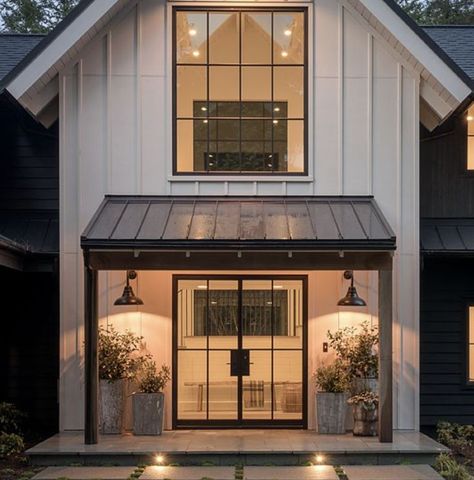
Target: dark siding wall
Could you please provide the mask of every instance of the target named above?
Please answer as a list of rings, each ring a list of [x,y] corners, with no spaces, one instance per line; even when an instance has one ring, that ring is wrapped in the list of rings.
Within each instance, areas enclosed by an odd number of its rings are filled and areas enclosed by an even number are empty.
[[[474,172],[469,173],[466,168],[467,162],[466,119],[461,115],[452,119],[440,128],[430,134],[422,128],[421,136],[420,169],[420,180],[421,186],[420,209],[421,217],[474,217]]]
[[[467,424],[474,424],[474,389],[466,386],[466,343],[467,307],[469,300],[474,301],[474,281],[472,275],[474,268],[474,259],[466,260],[425,258],[422,273],[421,296],[421,364],[420,379],[421,397],[420,404],[421,424],[425,429],[434,426],[440,419]]]
[[[48,130],[37,123],[17,105],[13,105],[10,100],[2,96],[0,100],[0,143],[1,147],[0,160],[1,169],[0,182],[0,210],[58,210],[58,194],[59,190],[58,173],[58,143],[57,124]]]
[[[8,306],[4,307],[0,316],[1,327],[0,344],[0,401],[12,402],[28,414],[28,429],[37,434],[50,434],[58,431],[58,412],[57,385],[59,362],[58,280],[56,274],[46,273],[26,273],[0,268],[0,285],[3,300],[8,299]]]

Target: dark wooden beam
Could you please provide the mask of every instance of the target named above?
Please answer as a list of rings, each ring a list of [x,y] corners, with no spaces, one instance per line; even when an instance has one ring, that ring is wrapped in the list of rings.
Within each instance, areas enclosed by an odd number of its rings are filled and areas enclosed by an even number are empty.
[[[98,339],[98,272],[86,266],[84,274],[85,324],[85,439],[85,444],[96,444],[98,441]]]
[[[97,270],[124,270],[129,269],[144,270],[277,270],[368,270],[391,269],[392,259],[392,253],[385,251],[354,251],[341,253],[336,251],[317,252],[313,251],[244,251],[240,252],[234,251],[191,251],[187,253],[183,251],[112,251],[89,251],[89,257],[90,265]]]
[[[393,441],[393,412],[392,357],[392,311],[393,307],[392,296],[392,269],[388,270],[380,270],[378,286],[379,294],[379,441],[388,443]]]

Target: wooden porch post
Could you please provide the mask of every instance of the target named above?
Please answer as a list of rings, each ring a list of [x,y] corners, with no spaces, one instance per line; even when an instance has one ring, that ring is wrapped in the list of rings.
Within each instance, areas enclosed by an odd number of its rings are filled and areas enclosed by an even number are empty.
[[[379,343],[379,441],[388,443],[393,441],[393,410],[392,377],[392,313],[393,309],[392,298],[392,269],[388,270],[379,270]]]
[[[98,441],[98,272],[85,265],[84,288],[85,310],[85,436],[84,438],[85,444],[96,444]]]

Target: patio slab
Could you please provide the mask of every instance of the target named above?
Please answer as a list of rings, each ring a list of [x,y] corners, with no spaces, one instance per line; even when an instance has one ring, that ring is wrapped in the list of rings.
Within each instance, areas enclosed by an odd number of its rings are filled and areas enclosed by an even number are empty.
[[[317,466],[305,467],[269,467],[247,466],[244,469],[244,480],[287,480],[291,479],[304,480],[338,480],[338,477],[333,467],[324,465],[315,465]]]
[[[389,465],[387,466],[344,466],[342,467],[347,476],[348,480],[444,480],[433,468],[428,465]]]
[[[126,480],[134,471],[136,467],[102,467],[99,466],[95,467],[49,467],[35,475],[31,480],[55,480],[61,478],[66,478],[69,480]]]
[[[156,466],[146,467],[144,473],[140,476],[140,480],[200,480],[204,478],[208,478],[214,480],[235,480],[235,467],[184,467]]]

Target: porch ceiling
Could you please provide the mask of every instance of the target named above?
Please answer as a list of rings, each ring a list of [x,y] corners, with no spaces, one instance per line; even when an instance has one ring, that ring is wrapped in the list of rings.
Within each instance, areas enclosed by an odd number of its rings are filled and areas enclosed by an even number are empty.
[[[81,244],[92,268],[195,268],[207,265],[216,268],[268,268],[270,264],[277,268],[303,268],[310,263],[325,264],[325,268],[342,268],[350,257],[361,263],[360,252],[370,253],[362,263],[367,267],[378,268],[381,259],[396,248],[396,240],[391,228],[372,197],[192,197],[130,196],[106,196],[81,237]],[[236,257],[240,259],[244,253],[246,261],[234,261]],[[331,253],[331,261],[322,261]]]

